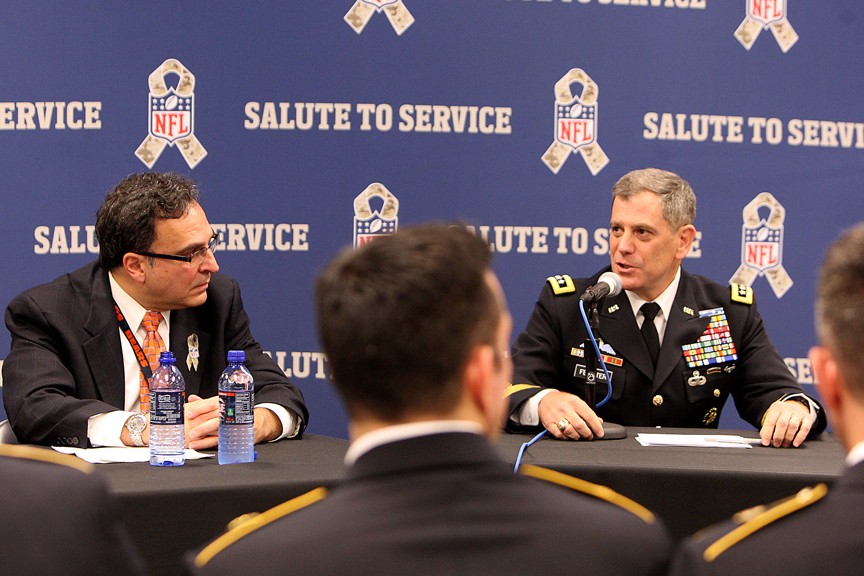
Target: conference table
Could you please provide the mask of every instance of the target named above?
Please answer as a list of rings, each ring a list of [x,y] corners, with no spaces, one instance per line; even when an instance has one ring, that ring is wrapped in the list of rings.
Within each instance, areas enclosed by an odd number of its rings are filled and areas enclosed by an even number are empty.
[[[777,500],[818,482],[832,483],[842,472],[844,452],[838,441],[827,434],[796,449],[752,448],[642,447],[634,437],[640,433],[704,434],[705,430],[632,428],[625,439],[569,442],[544,437],[525,450],[521,463],[547,467],[607,486],[647,506],[663,520],[674,537],[680,538],[747,507]],[[257,446],[258,457],[255,463],[220,466],[214,458],[188,461],[182,468],[155,468],[146,463],[98,465],[119,503],[120,512],[147,562],[151,575],[181,574],[181,558],[186,551],[198,548],[222,532],[232,520],[244,514],[263,511],[318,486],[333,487],[344,474],[343,458],[349,443],[343,439],[308,434],[301,440],[288,440]],[[496,445],[505,460],[514,464],[521,444],[532,439],[533,435],[502,435]],[[710,433],[757,437],[754,431],[718,430]],[[583,519],[588,525],[595,520]]]
[[[551,468],[613,489],[652,510],[663,520],[676,539],[686,536],[706,526],[728,518],[737,512],[756,505],[769,503],[792,495],[802,488],[822,482],[831,483],[843,472],[845,452],[839,441],[827,433],[796,448],[776,448],[757,445],[747,449],[735,447],[642,446],[635,438],[639,434],[735,435],[750,438],[759,438],[756,430],[661,429],[660,428],[629,428],[624,439],[569,442],[545,436],[525,450],[521,462]],[[521,445],[533,439],[531,435],[505,435],[498,443],[506,459],[515,462]]]

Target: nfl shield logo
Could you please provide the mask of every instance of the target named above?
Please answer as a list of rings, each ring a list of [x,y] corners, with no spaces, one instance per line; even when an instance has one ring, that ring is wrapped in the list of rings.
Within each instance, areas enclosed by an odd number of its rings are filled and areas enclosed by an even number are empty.
[[[365,3],[374,6],[380,12],[385,6],[395,4],[400,0],[361,0]]]
[[[747,13],[749,17],[761,23],[766,27],[771,24],[786,19],[786,0],[748,0],[747,7]]]
[[[395,233],[398,226],[398,217],[391,219],[386,219],[381,216],[380,212],[376,211],[368,219],[361,219],[355,216],[354,223],[354,248],[356,249],[377,238]]]
[[[165,140],[172,146],[176,140],[189,136],[193,133],[193,105],[194,95],[179,96],[172,87],[164,96],[156,96],[151,93],[149,97],[150,103],[149,132],[152,136]]]
[[[770,227],[763,218],[757,226],[753,227],[743,226],[742,260],[744,264],[758,270],[763,273],[782,264],[783,227]]]
[[[555,103],[555,121],[556,125],[555,136],[557,141],[575,150],[588,145],[596,141],[596,128],[597,104],[588,106],[583,104],[577,96],[570,102],[565,104]]]

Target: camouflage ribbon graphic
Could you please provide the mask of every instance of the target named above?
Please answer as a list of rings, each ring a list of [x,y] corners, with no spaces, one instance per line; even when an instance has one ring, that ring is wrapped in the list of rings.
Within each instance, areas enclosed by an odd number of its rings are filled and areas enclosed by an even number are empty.
[[[786,11],[786,0],[775,0],[770,4],[762,0],[747,0],[746,16],[735,32],[735,36],[748,51],[755,42],[762,30],[770,28],[781,50],[785,53],[796,43],[799,37],[787,18]]]
[[[345,15],[344,19],[359,35],[375,12],[384,11],[394,30],[400,35],[415,22],[413,16],[401,0],[357,0]]]
[[[742,262],[738,269],[730,279],[730,282],[750,286],[757,277],[765,275],[777,298],[781,298],[793,285],[793,281],[782,264],[782,233],[785,216],[785,208],[768,192],[763,192],[746,205],[742,212],[743,216]],[[748,252],[748,245],[755,246],[754,252],[758,254],[760,248],[767,249],[770,255],[769,262],[764,264],[757,261]],[[760,219],[759,212],[760,207],[767,207],[770,211],[767,219]],[[748,241],[748,233],[753,237],[753,241]],[[770,253],[773,248],[777,253]]]
[[[188,350],[186,359],[187,369],[191,371],[197,371],[199,360],[199,343],[198,334],[192,333],[187,338],[187,346]]]
[[[398,220],[399,200],[384,185],[376,182],[369,185],[354,200],[355,225],[354,234],[354,245],[355,249],[378,236],[395,233],[398,226]],[[375,197],[382,199],[384,203],[380,211],[373,211],[369,201]]]
[[[194,87],[195,81],[194,75],[176,59],[167,59],[150,74],[148,81],[150,89],[149,100],[149,134],[134,153],[148,168],[152,168],[167,145],[173,146],[177,144],[180,152],[189,167],[193,168],[207,155],[207,151],[194,135],[193,118]],[[165,77],[169,74],[177,74],[180,79],[176,89],[167,87]],[[173,114],[171,120],[179,122],[179,126],[172,124],[165,119],[166,114]],[[177,108],[178,102],[182,106],[185,101],[186,111]],[[180,133],[175,137],[174,129]],[[188,120],[188,125],[182,123]]]
[[[596,118],[591,122],[594,130],[590,144],[576,146],[563,143],[559,136],[558,124],[560,121],[557,111],[559,107],[571,106],[596,110],[598,94],[598,86],[585,71],[578,68],[573,68],[556,83],[554,89],[556,97],[556,121],[555,140],[543,155],[542,160],[553,173],[557,174],[561,167],[574,149],[578,150],[592,174],[596,175],[608,164],[609,159],[596,140]],[[571,84],[577,82],[582,84],[582,92],[577,98],[571,91]]]

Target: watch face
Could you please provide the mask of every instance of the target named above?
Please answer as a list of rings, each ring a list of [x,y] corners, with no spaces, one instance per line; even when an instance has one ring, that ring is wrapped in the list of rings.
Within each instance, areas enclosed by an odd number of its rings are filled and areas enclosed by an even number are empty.
[[[137,414],[131,417],[128,422],[127,426],[130,432],[137,433],[143,431],[146,426],[146,421],[143,415]]]

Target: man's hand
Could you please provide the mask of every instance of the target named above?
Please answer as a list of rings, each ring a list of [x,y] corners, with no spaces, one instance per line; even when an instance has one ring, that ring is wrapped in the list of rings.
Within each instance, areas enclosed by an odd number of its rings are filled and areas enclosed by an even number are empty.
[[[769,408],[764,418],[760,434],[763,446],[786,447],[792,446],[797,447],[803,443],[807,436],[813,423],[809,407],[797,401],[776,401]]]
[[[553,436],[559,439],[572,439],[577,440],[581,438],[591,439],[595,436],[603,437],[602,421],[586,403],[575,395],[558,391],[554,391],[543,397],[538,406],[538,412],[540,421]],[[559,429],[559,423],[566,425]]]
[[[266,408],[254,408],[254,441],[256,444],[269,441],[279,437],[282,433],[282,423],[278,416],[273,412]]]
[[[185,411],[185,426],[186,444],[188,448],[198,450],[216,448],[218,444],[218,431],[220,415],[218,397],[203,399],[199,396],[190,394],[184,407]]]

